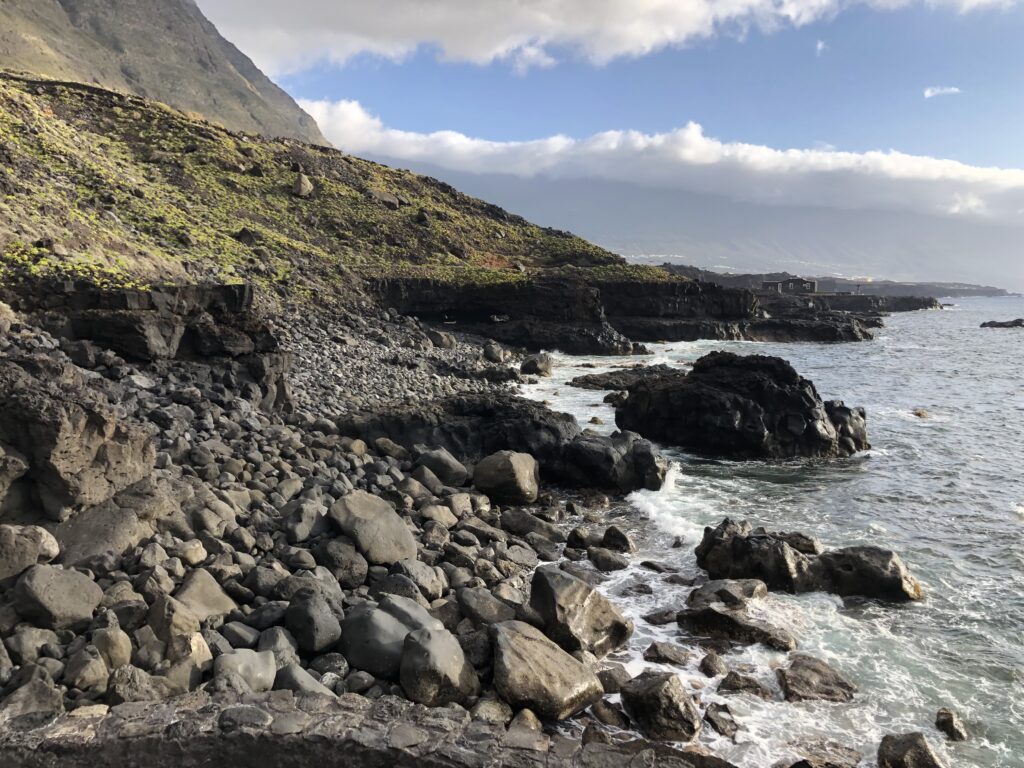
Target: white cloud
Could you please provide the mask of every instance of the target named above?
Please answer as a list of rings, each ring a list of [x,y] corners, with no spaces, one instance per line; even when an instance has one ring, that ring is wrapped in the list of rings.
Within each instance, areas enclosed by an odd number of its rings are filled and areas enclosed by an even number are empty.
[[[820,57],[828,48],[828,45],[824,41],[819,39],[816,44],[815,50],[816,56]]]
[[[963,93],[959,87],[951,86],[934,86],[924,89],[923,94],[925,99],[931,99],[935,97],[949,95],[957,95]]]
[[[534,141],[500,142],[470,137],[454,131],[419,133],[390,128],[355,101],[308,101],[301,104],[318,122],[327,137],[344,151],[401,161],[425,163],[457,171],[569,178],[595,178],[621,181],[657,188],[679,189],[726,196],[732,199],[765,204],[809,205],[842,209],[871,209],[908,211],[943,216],[967,216],[1024,225],[1024,170],[983,167],[894,151],[842,152],[829,148],[781,150],[759,145],[723,142],[708,136],[696,122],[668,133],[646,134],[635,131],[609,131],[578,139],[559,135]]]
[[[885,11],[913,4],[950,8],[964,13],[982,8],[1011,6],[1022,0],[428,0],[290,0],[286,5],[277,0],[198,0],[199,4],[221,31],[273,75],[300,70],[324,59],[342,64],[361,52],[398,60],[425,46],[436,48],[443,59],[483,64],[504,60],[519,69],[553,64],[559,56],[579,56],[599,65],[623,56],[640,56],[668,47],[681,46],[719,34],[740,34],[754,27],[768,32],[781,27],[798,27],[833,16],[856,3]]]

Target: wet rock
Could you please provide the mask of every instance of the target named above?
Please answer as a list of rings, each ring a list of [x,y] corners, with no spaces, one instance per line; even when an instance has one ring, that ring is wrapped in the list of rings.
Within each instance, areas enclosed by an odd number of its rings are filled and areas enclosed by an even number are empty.
[[[474,485],[481,491],[496,501],[514,504],[529,504],[536,501],[539,493],[539,465],[532,455],[505,450],[492,454],[479,461],[474,471]]]
[[[698,667],[701,672],[708,677],[715,677],[727,674],[729,669],[718,653],[712,650],[707,653],[701,660]]]
[[[584,709],[603,696],[602,686],[596,675],[534,628],[521,622],[512,621],[492,625],[490,630],[494,656],[494,684],[502,698],[516,708],[528,707],[541,717],[554,720],[562,720]]]
[[[899,556],[890,550],[872,546],[857,546],[823,552],[817,559],[822,568],[825,585],[828,591],[845,596],[855,595],[896,601],[919,600],[924,596],[921,585],[910,573]]]
[[[550,377],[552,373],[554,365],[554,361],[550,354],[544,353],[528,356],[521,365],[520,370],[524,375],[533,375],[545,377]]]
[[[634,626],[613,604],[591,585],[555,566],[543,566],[534,572],[529,603],[543,621],[545,634],[568,651],[587,651],[600,658],[625,644],[633,633]]]
[[[690,662],[691,654],[687,651],[674,643],[655,641],[643,651],[643,657],[647,662],[681,666],[685,666]]]
[[[758,599],[766,597],[768,593],[767,587],[762,581],[755,579],[731,580],[719,580],[710,581],[694,589],[687,597],[687,605],[691,608],[703,608],[718,603],[722,603],[728,608],[735,608],[743,606],[751,599]]]
[[[948,708],[941,708],[937,714],[935,724],[936,728],[945,734],[950,741],[965,741],[968,737],[968,732],[960,716],[954,711]]]
[[[699,734],[701,727],[701,718],[691,696],[685,691],[678,676],[672,673],[647,671],[623,686],[621,692],[623,707],[633,723],[646,737],[659,740],[690,741]]]
[[[719,693],[741,694],[749,694],[765,700],[771,700],[773,696],[770,690],[754,678],[733,671],[729,671],[717,688]]]
[[[34,565],[22,574],[14,588],[14,605],[19,615],[40,627],[56,630],[69,629],[89,622],[104,596],[101,588],[89,577],[77,571],[63,569],[47,565]]]
[[[473,667],[467,660],[459,643],[451,633],[445,630],[420,629],[408,634],[405,639],[400,666],[400,683],[407,696],[413,701],[435,707],[456,703],[465,705],[479,693],[479,680]]]
[[[390,565],[401,560],[416,558],[416,542],[411,532],[387,501],[359,489],[339,499],[331,508],[329,515],[341,533],[352,539],[360,552],[371,565]]]
[[[637,383],[616,413],[616,423],[622,428],[636,431],[646,437],[701,453],[738,458],[846,457],[867,447],[864,409],[848,409],[840,403],[824,403],[811,382],[799,376],[784,359],[764,356],[741,356],[725,352],[713,352],[697,361],[689,373],[675,373]]]
[[[601,539],[601,546],[606,549],[620,553],[633,553],[637,551],[637,547],[631,536],[623,530],[618,525],[612,525],[606,529]]]
[[[606,572],[610,572],[624,570],[629,567],[629,559],[623,555],[601,547],[592,547],[587,550],[587,557],[599,571]]]
[[[739,730],[739,728],[727,705],[721,704],[713,703],[707,706],[704,716],[704,721],[708,723],[716,732],[727,738],[733,738]]]
[[[745,612],[712,605],[701,609],[689,609],[678,613],[676,618],[678,625],[694,635],[715,640],[724,640],[731,643],[746,644],[762,643],[768,647],[778,650],[787,651],[796,649],[796,640],[789,632],[751,618]]]
[[[877,757],[879,768],[946,768],[946,764],[941,760],[928,743],[923,734],[915,732],[901,735],[888,735],[883,738],[880,744]]]
[[[858,688],[843,677],[839,672],[823,661],[806,654],[794,654],[788,668],[776,669],[776,675],[785,699],[789,701],[822,700],[845,702],[851,700]]]

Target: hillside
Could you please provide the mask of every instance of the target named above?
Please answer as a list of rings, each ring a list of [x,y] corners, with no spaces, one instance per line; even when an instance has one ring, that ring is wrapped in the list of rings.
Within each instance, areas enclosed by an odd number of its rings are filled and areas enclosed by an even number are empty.
[[[327,143],[312,118],[299,108],[292,98],[272,82],[246,56],[221,36],[192,0],[3,0],[0,4],[0,67],[109,87],[161,101],[235,129],[270,136],[285,136],[323,144]]]
[[[0,244],[5,282],[28,276],[87,277],[107,284],[251,280],[278,293],[304,293],[322,300],[350,285],[352,271],[376,277],[402,274],[499,280],[515,279],[530,269],[574,265],[624,268],[622,258],[567,233],[541,228],[435,180],[296,141],[242,136],[145,99],[89,86],[0,74]]]

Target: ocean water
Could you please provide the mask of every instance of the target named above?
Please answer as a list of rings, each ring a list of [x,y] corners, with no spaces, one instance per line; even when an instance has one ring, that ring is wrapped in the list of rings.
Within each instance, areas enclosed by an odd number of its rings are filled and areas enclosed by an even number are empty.
[[[897,550],[926,589],[926,600],[910,605],[891,605],[814,593],[797,596],[773,593],[754,610],[796,633],[801,649],[827,660],[860,688],[852,703],[789,703],[715,694],[716,683],[696,671],[699,652],[681,675],[701,699],[728,703],[741,728],[734,744],[706,729],[701,739],[720,756],[746,768],[767,768],[799,754],[794,745],[828,741],[862,751],[862,766],[875,766],[877,746],[883,734],[921,730],[953,767],[962,768],[1021,768],[1024,764],[1024,350],[1024,330],[979,329],[984,320],[1024,317],[1024,299],[959,299],[951,309],[893,315],[871,343],[839,345],[699,342],[656,345],[646,363],[688,363],[714,349],[783,356],[815,383],[822,397],[867,407],[871,451],[843,461],[781,463],[712,461],[665,448],[674,465],[662,491],[634,493],[618,514],[638,539],[641,559],[657,559],[697,574],[693,549],[706,525],[715,525],[727,516],[778,530],[798,530],[819,537],[828,548],[871,543]],[[646,665],[639,655],[654,638],[687,643],[673,626],[652,628],[639,617],[655,608],[683,606],[688,588],[669,586],[651,572],[635,568],[619,573],[602,588],[636,620],[637,630],[628,650],[618,657],[637,672]],[[614,430],[614,411],[600,402],[604,394],[565,385],[574,376],[636,362],[636,358],[585,358],[557,355],[554,377],[523,388],[523,393],[576,416],[581,424],[606,433]],[[776,689],[773,668],[785,664],[787,655],[755,647],[727,654],[728,665],[752,674]],[[972,735],[968,741],[949,745],[933,726],[936,711],[944,705],[959,711]],[[634,586],[652,585],[654,595],[636,594]],[[587,423],[596,415],[604,425]]]

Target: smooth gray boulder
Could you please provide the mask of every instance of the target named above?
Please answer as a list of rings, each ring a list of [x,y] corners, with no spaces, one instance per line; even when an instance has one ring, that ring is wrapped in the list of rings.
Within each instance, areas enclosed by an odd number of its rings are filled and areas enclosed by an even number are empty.
[[[623,685],[620,691],[624,710],[641,733],[650,739],[677,741],[692,741],[701,731],[701,716],[692,698],[685,690],[677,674],[667,672],[646,671]]]
[[[298,693],[307,693],[333,697],[335,693],[321,683],[298,664],[294,663],[286,666],[278,670],[273,686],[273,690],[288,690]]]
[[[490,629],[494,660],[494,685],[501,697],[515,709],[528,708],[542,718],[554,720],[563,720],[584,709],[603,697],[603,687],[596,674],[555,644],[536,628],[522,622],[510,621],[492,625]]]
[[[441,447],[421,452],[416,460],[416,464],[427,468],[443,483],[448,486],[457,487],[463,486],[467,482],[469,474],[465,466],[445,448]]]
[[[476,465],[474,472],[474,486],[495,501],[512,504],[530,504],[536,501],[539,493],[539,465],[532,455],[505,450],[487,456]]]
[[[435,707],[456,703],[466,706],[470,699],[478,695],[480,687],[476,671],[466,658],[458,640],[447,630],[421,629],[408,634],[405,639],[400,666],[400,682],[408,698],[415,702]]]
[[[228,675],[236,675],[242,679],[254,693],[272,690],[277,672],[277,667],[273,651],[256,651],[249,649],[238,649],[229,653],[218,656],[214,661],[214,679]]]
[[[600,658],[625,644],[633,634],[634,626],[612,603],[591,585],[555,566],[543,566],[534,572],[530,595],[530,606],[543,620],[545,634],[569,652],[582,650],[592,653]]]
[[[402,656],[406,637],[412,632],[423,629],[442,631],[444,626],[416,602],[396,595],[385,595],[378,603],[367,602],[350,610],[342,623],[342,636],[338,647],[353,668],[368,672],[376,677],[389,680],[399,679]]]
[[[300,590],[292,600],[285,614],[285,625],[295,638],[300,650],[304,652],[318,654],[330,649],[341,637],[341,627],[339,618],[322,595],[309,587]]]
[[[390,565],[401,560],[416,558],[417,551],[415,539],[406,524],[387,501],[364,491],[357,490],[339,499],[330,509],[329,516],[340,532],[351,538],[369,563],[375,565]]]
[[[40,627],[55,630],[69,629],[89,622],[103,597],[102,589],[89,577],[77,571],[63,569],[48,565],[34,565],[22,574],[14,589],[14,606],[21,617]]]

